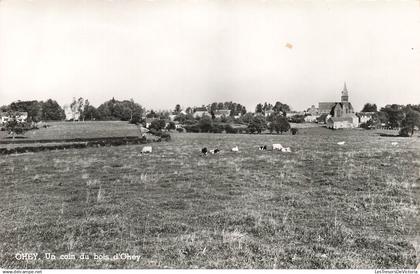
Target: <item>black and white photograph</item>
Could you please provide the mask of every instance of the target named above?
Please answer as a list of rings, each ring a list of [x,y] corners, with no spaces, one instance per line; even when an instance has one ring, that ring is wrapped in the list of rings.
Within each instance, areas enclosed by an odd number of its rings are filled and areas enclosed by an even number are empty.
[[[420,273],[420,1],[277,0],[0,0],[0,274],[38,274],[66,270],[139,270],[143,271],[228,270],[288,271],[351,270],[372,273]]]

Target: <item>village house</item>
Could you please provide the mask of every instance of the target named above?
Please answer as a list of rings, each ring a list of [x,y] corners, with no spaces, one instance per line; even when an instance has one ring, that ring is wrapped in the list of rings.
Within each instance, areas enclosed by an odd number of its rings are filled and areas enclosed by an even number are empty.
[[[222,109],[220,110],[215,110],[214,113],[215,118],[220,118],[224,116],[226,117],[230,116],[230,112],[232,112],[228,109]]]
[[[359,118],[359,122],[360,124],[365,123],[371,120],[372,120],[372,119],[376,113],[374,112],[360,112],[355,115]]]
[[[344,87],[342,93],[341,102],[327,102],[319,103],[319,109],[320,113],[328,114],[326,120],[326,124],[328,128],[334,129],[351,128],[355,128],[359,126],[359,118],[355,115],[354,110],[350,102],[348,101],[349,97],[347,88],[344,82]],[[327,112],[327,106],[330,106],[329,112]]]
[[[22,122],[26,122],[28,117],[28,113],[27,112],[23,112],[17,111],[15,112],[0,112],[0,124],[3,125],[7,123],[10,120],[14,118],[19,122],[22,123]]]
[[[204,107],[199,107],[194,109],[193,117],[196,118],[201,118],[205,116],[210,116],[210,115],[206,107],[202,106]]]
[[[268,117],[274,113],[274,112],[271,108],[270,110],[266,110],[264,114],[266,118],[267,117]]]

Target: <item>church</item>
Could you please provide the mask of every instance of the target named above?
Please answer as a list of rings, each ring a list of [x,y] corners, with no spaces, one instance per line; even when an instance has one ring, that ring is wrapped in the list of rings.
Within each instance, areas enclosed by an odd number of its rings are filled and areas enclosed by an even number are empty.
[[[326,123],[327,127],[332,129],[351,128],[355,128],[359,126],[358,118],[355,114],[353,107],[349,101],[349,97],[347,88],[344,82],[344,87],[341,93],[341,102],[319,102],[319,110],[320,114],[328,114],[326,118]]]

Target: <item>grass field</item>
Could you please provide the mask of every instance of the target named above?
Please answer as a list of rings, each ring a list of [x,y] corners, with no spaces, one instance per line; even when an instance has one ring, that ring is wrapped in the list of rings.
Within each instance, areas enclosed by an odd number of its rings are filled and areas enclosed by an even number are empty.
[[[0,156],[0,240],[0,267],[9,268],[273,268],[413,268],[419,263],[420,253],[419,219],[420,149],[419,138],[382,138],[374,131],[353,130],[347,131],[332,131],[322,128],[300,129],[298,135],[173,134],[171,142],[153,144],[153,154],[140,155],[142,146],[103,147],[5,156]],[[23,252],[52,253],[56,255],[75,254],[75,260],[45,260],[42,253],[40,260],[18,261],[14,254]],[[290,146],[293,152],[289,154],[270,151],[258,151],[255,146],[275,143]],[[94,260],[94,253],[111,257],[118,252],[141,256],[137,260]],[[223,149],[221,154],[202,157],[199,151],[204,146]],[[90,259],[81,260],[77,257],[82,253],[90,254]],[[237,154],[228,150],[237,144],[241,151]],[[338,141],[347,141],[344,146],[337,146]],[[395,141],[400,143],[395,147],[390,144]]]
[[[60,139],[87,138],[113,137],[130,136],[137,136],[140,134],[139,129],[136,125],[130,124],[128,122],[114,121],[87,121],[83,122],[48,122],[49,128],[40,128],[37,130],[31,130],[26,132],[21,136],[27,139],[35,140]],[[5,131],[0,131],[0,140],[5,139],[9,134]]]

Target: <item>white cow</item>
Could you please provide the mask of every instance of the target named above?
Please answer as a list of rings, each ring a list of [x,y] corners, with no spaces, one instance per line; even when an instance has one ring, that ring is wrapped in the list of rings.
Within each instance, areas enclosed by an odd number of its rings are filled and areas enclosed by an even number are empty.
[[[238,146],[236,146],[231,149],[233,152],[239,152],[239,150]]]
[[[288,153],[292,151],[291,150],[290,147],[285,147],[287,148],[282,148],[281,151],[284,152]]]
[[[398,144],[398,142],[392,142],[392,144],[391,142],[392,146],[397,146]]]
[[[285,148],[280,144],[273,144],[273,150],[278,150],[283,151],[281,150]]]
[[[146,146],[142,148],[141,153],[152,153],[152,147],[150,146]]]
[[[336,143],[339,145],[344,145],[346,143],[343,141],[341,142]]]

